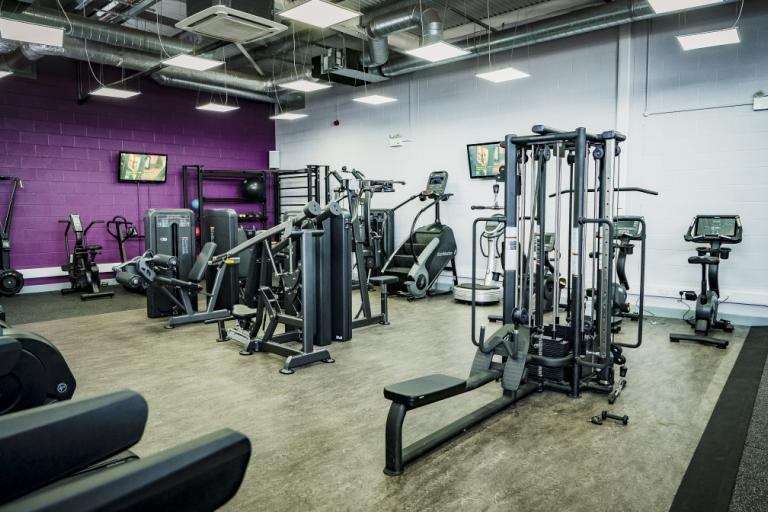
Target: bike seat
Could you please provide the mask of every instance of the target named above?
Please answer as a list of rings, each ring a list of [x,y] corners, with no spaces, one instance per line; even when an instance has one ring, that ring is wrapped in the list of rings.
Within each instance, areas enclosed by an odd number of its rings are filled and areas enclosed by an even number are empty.
[[[695,264],[718,265],[720,260],[716,257],[708,256],[693,256],[688,258],[688,263]]]
[[[85,249],[88,251],[98,251],[102,249],[102,245],[96,244],[89,244],[85,246]]]
[[[370,282],[376,285],[383,285],[397,283],[399,277],[390,275],[383,275],[381,276],[374,276],[369,279]]]
[[[232,310],[232,317],[238,320],[247,320],[252,318],[256,316],[259,310],[255,308],[250,308],[244,305],[240,304],[235,304]]]
[[[414,408],[429,404],[446,398],[460,394],[466,390],[466,380],[461,379],[441,374],[431,374],[384,387],[384,397],[394,402],[403,404],[410,408]]]

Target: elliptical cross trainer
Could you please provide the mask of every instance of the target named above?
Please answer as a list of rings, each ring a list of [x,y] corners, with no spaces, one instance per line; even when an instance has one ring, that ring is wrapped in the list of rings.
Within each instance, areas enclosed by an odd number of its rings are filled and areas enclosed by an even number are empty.
[[[696,300],[695,317],[686,319],[696,334],[670,334],[670,342],[689,341],[713,345],[722,349],[727,348],[729,341],[711,337],[709,333],[710,329],[718,329],[728,332],[733,332],[733,325],[728,320],[716,318],[720,301],[720,292],[718,278],[719,263],[729,257],[731,249],[722,247],[722,244],[736,244],[742,241],[742,225],[738,215],[697,215],[689,227],[684,239],[689,242],[709,243],[709,247],[703,246],[697,247],[697,256],[688,257],[688,263],[701,265],[701,287],[698,297],[695,291],[681,291],[680,295],[687,300]]]

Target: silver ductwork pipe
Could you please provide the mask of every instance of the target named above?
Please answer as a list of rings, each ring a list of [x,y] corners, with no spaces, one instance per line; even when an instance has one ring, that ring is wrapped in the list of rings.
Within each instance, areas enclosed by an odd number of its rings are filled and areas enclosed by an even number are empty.
[[[392,34],[418,28],[422,28],[422,44],[429,44],[441,40],[443,32],[443,22],[437,10],[433,8],[428,8],[421,11],[415,6],[409,9],[388,15],[384,15],[371,20],[366,27],[366,32],[369,37],[368,48],[368,54],[363,57],[362,64],[367,67],[377,67],[386,63],[389,56],[387,37]]]
[[[530,24],[524,32],[513,28],[494,33],[490,45],[484,36],[469,44],[457,45],[470,53],[452,59],[434,63],[411,57],[403,57],[381,66],[380,71],[383,76],[393,77],[475,57],[480,54],[494,53],[578,35],[662,16],[664,14],[656,14],[647,3],[634,0],[618,0],[595,8]],[[735,2],[740,0],[722,0],[722,2],[714,5],[721,5]]]
[[[267,93],[261,93],[231,88],[227,87],[226,89],[218,86],[169,77],[156,73],[151,76],[156,82],[162,85],[200,91],[214,94],[234,96],[252,101],[272,103],[276,102],[275,96]]]
[[[4,0],[0,5],[0,16],[6,19],[64,29],[66,35],[72,37],[135,50],[161,55],[164,50],[172,56],[181,53],[192,53],[195,49],[195,45],[184,42],[174,38],[167,37],[161,42],[156,34],[100,22],[71,13],[67,13],[69,20],[65,19],[61,12],[32,5],[24,4],[11,0]]]

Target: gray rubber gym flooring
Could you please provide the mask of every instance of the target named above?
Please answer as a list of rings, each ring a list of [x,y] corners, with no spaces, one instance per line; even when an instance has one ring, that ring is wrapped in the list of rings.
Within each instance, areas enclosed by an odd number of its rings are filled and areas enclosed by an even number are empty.
[[[283,360],[268,354],[240,357],[238,345],[215,343],[215,326],[195,325],[165,331],[162,320],[150,320],[138,309],[40,322],[23,326],[52,339],[62,351],[78,380],[77,399],[123,388],[135,389],[148,399],[150,414],[146,432],[136,450],[142,457],[225,426],[248,434],[254,450],[243,486],[226,510],[358,510],[639,511],[667,511],[742,345],[747,329],[737,326],[727,350],[694,344],[670,344],[667,333],[689,328],[681,322],[661,319],[646,324],[646,339],[641,349],[628,352],[629,384],[616,405],[609,406],[604,395],[587,394],[578,400],[550,392],[531,396],[408,467],[401,477],[384,476],[384,427],[389,405],[381,393],[384,385],[431,372],[466,377],[474,350],[469,340],[469,307],[453,303],[447,296],[410,303],[398,298],[391,300],[391,326],[373,326],[355,331],[353,341],[329,347],[336,364],[315,364],[287,377],[278,373]],[[500,395],[498,385],[492,383],[483,389],[409,413],[404,426],[406,444]],[[627,427],[611,422],[596,427],[587,420],[605,408],[631,417]],[[627,321],[621,336],[630,339],[635,327]]]

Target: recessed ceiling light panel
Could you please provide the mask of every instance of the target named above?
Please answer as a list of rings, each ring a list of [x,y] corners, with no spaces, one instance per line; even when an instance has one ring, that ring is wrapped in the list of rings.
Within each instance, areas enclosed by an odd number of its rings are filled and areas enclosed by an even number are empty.
[[[324,89],[331,87],[329,84],[325,83],[316,82],[304,79],[300,79],[291,82],[287,82],[279,85],[281,87],[293,90],[304,92],[311,92]]]
[[[162,64],[172,66],[199,71],[204,71],[222,65],[223,61],[216,60],[185,54],[180,54],[170,58],[166,59],[162,61]]]
[[[302,4],[279,13],[280,16],[317,27],[324,28],[361,16],[360,12],[355,11],[319,0],[310,0]]]
[[[140,92],[103,86],[89,93],[91,94],[89,95],[96,96],[115,98],[124,99],[130,98],[136,96],[140,94]]]
[[[697,49],[725,45],[740,43],[740,39],[736,28],[731,28],[722,30],[679,36],[676,37],[685,51]]]
[[[513,67],[507,67],[491,71],[476,74],[477,77],[486,80],[496,83],[504,82],[529,77],[530,75]]]
[[[390,97],[381,95],[374,94],[356,98],[354,98],[353,101],[374,105],[379,105],[398,101],[396,100],[398,99]]]
[[[270,117],[270,119],[277,120],[293,120],[302,118],[307,117],[307,114],[294,113],[290,112],[285,112]]]
[[[654,11],[659,14],[683,10],[715,4],[722,3],[722,0],[648,0],[648,2]]]
[[[0,18],[0,37],[4,39],[45,45],[59,47],[63,47],[63,38],[64,32],[62,28],[52,27]]]
[[[465,55],[469,53],[469,52],[448,43],[442,41],[428,45],[423,46],[407,51],[408,54],[431,62],[437,62]]]

